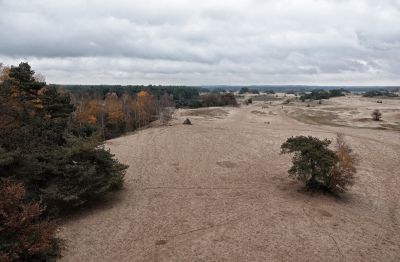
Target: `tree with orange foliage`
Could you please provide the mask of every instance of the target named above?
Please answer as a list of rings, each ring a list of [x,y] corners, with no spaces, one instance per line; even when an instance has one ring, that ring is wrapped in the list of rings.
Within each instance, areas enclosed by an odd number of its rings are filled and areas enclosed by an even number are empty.
[[[4,64],[0,62],[0,83],[2,83],[10,78],[8,76],[10,69],[10,68],[6,66],[4,66]]]
[[[129,93],[125,93],[122,95],[121,102],[122,109],[124,116],[124,120],[127,133],[128,132],[132,131],[133,124],[133,120],[131,112],[132,112],[132,108],[131,108],[133,100],[130,94]]]
[[[96,124],[101,127],[101,128],[103,139],[106,139],[105,132],[105,130],[107,122],[107,109],[104,104],[99,95],[98,93],[90,102],[89,105],[90,105],[88,121],[91,125],[92,124],[98,123]]]
[[[45,250],[54,249],[56,241],[54,235],[57,228],[55,221],[41,221],[40,216],[44,210],[40,208],[40,202],[25,204],[21,203],[25,194],[25,190],[21,184],[14,185],[7,179],[3,179],[0,188],[0,261],[8,262],[17,261],[30,261],[36,259],[43,261],[46,257]]]
[[[236,98],[235,98],[234,94],[229,92],[229,93],[224,94],[221,98],[223,105],[229,105],[236,106],[237,104]]]
[[[73,125],[76,127],[83,128],[87,127],[91,125],[96,125],[101,128],[103,139],[107,139],[106,132],[106,126],[108,122],[108,109],[106,104],[103,100],[103,95],[99,92],[95,92],[90,96],[86,91],[80,90],[71,95],[72,99],[72,103],[77,107],[73,114]]]
[[[355,178],[356,171],[357,173],[356,165],[358,161],[358,156],[354,153],[352,149],[346,142],[342,134],[338,134],[336,140],[336,154],[338,162],[331,170],[327,177],[332,191],[338,193],[342,193],[347,191],[348,186],[353,186]]]
[[[124,114],[122,110],[122,107],[118,100],[118,96],[114,93],[107,93],[106,96],[105,102],[108,110],[108,123],[115,126],[117,132],[120,132],[122,127],[124,123]]]
[[[132,104],[136,125],[136,127],[139,127],[144,126],[150,123],[154,118],[156,113],[155,106],[153,102],[153,95],[151,95],[144,91],[140,91],[142,92],[138,93],[136,99]]]
[[[91,100],[89,96],[85,91],[81,90],[73,95],[73,102],[76,107],[76,111],[75,109],[74,114],[73,121],[75,126],[81,126],[85,123],[93,116],[91,113],[91,106],[90,104]]]

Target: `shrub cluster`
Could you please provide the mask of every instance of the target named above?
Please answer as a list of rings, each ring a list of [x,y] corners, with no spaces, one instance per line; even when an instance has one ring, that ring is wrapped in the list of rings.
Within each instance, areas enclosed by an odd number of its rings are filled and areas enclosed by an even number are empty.
[[[396,93],[388,91],[389,90],[377,90],[373,91],[368,91],[363,94],[363,97],[372,97],[379,96],[394,97],[398,97],[398,95]]]
[[[248,87],[244,87],[240,89],[239,94],[249,93],[252,94],[260,94],[260,92],[256,89],[249,89]]]
[[[327,91],[326,91],[322,89],[318,89],[312,90],[310,94],[302,93],[301,94],[300,98],[304,103],[305,99],[319,100],[324,99],[328,99],[332,97],[344,96],[345,94],[343,93],[347,93],[351,92],[342,88],[340,89],[334,89]]]

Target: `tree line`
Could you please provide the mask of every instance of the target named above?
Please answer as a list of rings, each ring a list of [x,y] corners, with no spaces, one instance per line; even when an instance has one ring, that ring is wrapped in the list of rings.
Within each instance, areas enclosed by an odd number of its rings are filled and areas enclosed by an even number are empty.
[[[381,89],[383,90],[376,90],[368,91],[363,94],[363,97],[372,97],[379,96],[394,97],[398,97],[398,94],[394,93],[398,91],[399,90],[385,90]]]
[[[100,129],[104,140],[120,136],[122,134],[133,131],[150,123],[157,120],[162,124],[166,124],[171,120],[174,110],[178,108],[196,108],[203,107],[224,106],[229,105],[234,106],[238,104],[233,93],[217,93],[213,92],[200,96],[190,87],[179,87],[179,88],[167,90],[162,88],[155,94],[145,91],[147,88],[140,91],[137,89],[127,91],[121,95],[114,93],[109,93],[103,94],[104,90],[98,89],[94,89],[89,91],[86,89],[76,90],[71,94],[72,103],[77,107],[71,118],[72,125],[82,130],[82,132],[88,132],[94,127]],[[64,93],[68,93],[69,89],[65,87],[59,87],[58,92]],[[162,95],[156,95],[160,94],[160,90],[166,92]],[[174,92],[167,93],[172,90]]]
[[[100,130],[103,139],[108,139],[120,136],[122,134],[133,131],[148,124],[153,121],[158,120],[162,123],[166,123],[171,119],[174,107],[173,96],[166,93],[158,98],[155,95],[142,91],[136,94],[126,92],[120,96],[115,93],[108,93],[104,96],[100,91],[96,91],[89,93],[85,90],[81,90],[71,94],[72,103],[77,107],[71,117],[71,124],[82,132],[91,132],[92,129]],[[62,88],[60,88],[62,93],[66,91]]]
[[[75,105],[72,100],[70,94],[45,83],[42,78],[37,76],[28,63],[20,63],[19,66],[0,67],[0,257],[0,261],[43,261],[56,255],[57,248],[54,233],[57,226],[54,222],[60,210],[77,207],[92,199],[107,197],[114,190],[122,187],[127,166],[118,162],[110,152],[104,148],[102,134],[96,126],[90,124],[90,118],[84,125],[82,114],[77,114],[76,109],[84,104]],[[119,116],[114,116],[115,111],[109,110],[111,121]],[[113,96],[110,95],[108,102],[113,109]]]
[[[173,100],[189,100],[194,98],[198,98],[200,92],[212,92],[208,89],[199,87],[181,86],[175,86],[149,85],[147,86],[141,85],[81,85],[62,85],[62,86],[68,90],[73,94],[79,92],[84,91],[90,95],[94,95],[95,94],[102,97],[103,100],[108,93],[115,93],[119,97],[127,93],[130,95],[134,95],[139,93],[143,91],[151,94],[158,98],[159,98],[165,94],[172,95]],[[56,86],[61,88],[61,85]]]
[[[312,93],[307,94],[303,92],[301,96],[300,95],[300,100],[305,101],[305,99],[319,100],[324,99],[328,99],[334,97],[345,96],[346,93],[350,93],[351,92],[342,88],[340,89],[334,89],[327,91],[323,89],[315,89],[310,92]]]

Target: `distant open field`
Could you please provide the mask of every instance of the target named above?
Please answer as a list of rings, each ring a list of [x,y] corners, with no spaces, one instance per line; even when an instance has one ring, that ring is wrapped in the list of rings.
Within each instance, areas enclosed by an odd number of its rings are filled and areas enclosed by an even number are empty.
[[[170,126],[154,126],[123,137],[108,141],[106,145],[121,163],[130,165],[125,178],[125,186],[107,202],[97,204],[63,218],[59,236],[66,240],[65,256],[59,261],[400,261],[400,132],[400,99],[363,98],[354,95],[326,100],[319,104],[315,101],[300,102],[292,95],[277,98],[270,95],[271,99],[253,98],[253,103],[247,106],[188,110],[180,109],[175,111],[175,117]],[[337,134],[341,132],[360,158],[356,183],[350,190],[339,197],[321,193],[311,194],[300,191],[303,184],[288,177],[287,171],[291,165],[291,158],[287,155],[279,155],[280,146],[289,136],[308,135],[334,140]],[[372,121],[371,112],[376,108],[383,112],[382,121]],[[188,116],[193,125],[181,125]],[[293,101],[287,105],[281,103],[289,98]]]

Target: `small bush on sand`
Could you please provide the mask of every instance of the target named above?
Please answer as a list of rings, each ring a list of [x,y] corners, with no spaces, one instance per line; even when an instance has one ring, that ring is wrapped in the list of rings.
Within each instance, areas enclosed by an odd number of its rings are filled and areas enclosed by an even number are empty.
[[[375,109],[371,114],[373,118],[373,120],[378,121],[381,119],[382,115],[382,113],[377,109]]]

